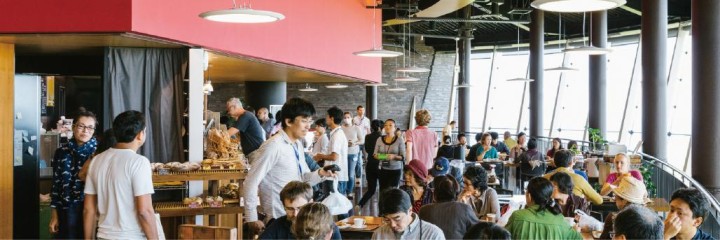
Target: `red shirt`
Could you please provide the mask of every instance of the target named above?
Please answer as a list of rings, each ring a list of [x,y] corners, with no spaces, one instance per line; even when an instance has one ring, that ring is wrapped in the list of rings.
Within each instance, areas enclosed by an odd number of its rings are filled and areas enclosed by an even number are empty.
[[[408,160],[412,160],[416,159],[423,163],[427,167],[432,168],[434,162],[433,160],[436,154],[434,150],[437,146],[438,142],[437,133],[431,130],[424,126],[419,126],[414,129],[406,131],[406,143],[412,143],[412,159]]]

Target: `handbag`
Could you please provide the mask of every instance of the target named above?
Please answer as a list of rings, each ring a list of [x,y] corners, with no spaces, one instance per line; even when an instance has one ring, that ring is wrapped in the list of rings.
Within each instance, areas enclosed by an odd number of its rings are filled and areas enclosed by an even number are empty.
[[[328,195],[322,202],[325,205],[329,208],[331,214],[334,215],[347,214],[352,208],[352,202],[348,198],[343,195],[337,190],[338,185],[338,181],[336,177],[333,181],[333,192]]]

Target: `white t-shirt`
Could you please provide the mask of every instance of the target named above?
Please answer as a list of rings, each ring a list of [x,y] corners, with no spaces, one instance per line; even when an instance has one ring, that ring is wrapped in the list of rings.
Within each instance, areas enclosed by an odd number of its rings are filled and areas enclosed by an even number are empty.
[[[364,131],[360,128],[361,127],[349,125],[351,126],[342,126],[342,129],[344,133],[347,140],[353,143],[353,147],[348,147],[348,154],[358,154],[360,151],[359,145],[363,145],[364,143],[364,139],[365,135],[363,135],[362,131]]]
[[[337,175],[338,181],[349,181],[348,168],[348,163],[347,159],[348,155],[348,140],[345,135],[340,126],[332,130],[330,134],[330,142],[328,145],[328,154],[336,153],[340,156],[338,161],[326,161],[326,166],[330,164],[336,164],[340,167],[341,171]]]
[[[145,235],[141,228],[138,218],[135,203],[135,197],[154,193],[152,181],[152,172],[149,160],[145,157],[129,149],[119,149],[111,148],[96,156],[91,163],[89,169],[84,192],[88,194],[97,195],[98,225],[97,237],[105,239],[146,239]]]

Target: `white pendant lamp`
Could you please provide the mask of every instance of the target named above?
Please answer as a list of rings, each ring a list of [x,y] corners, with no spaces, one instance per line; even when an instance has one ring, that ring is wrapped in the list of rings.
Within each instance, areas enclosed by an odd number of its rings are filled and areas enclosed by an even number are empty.
[[[388,84],[386,83],[368,83],[364,85],[367,86],[377,86],[375,87],[384,86],[388,86]]]
[[[570,67],[568,66],[563,65],[563,66],[552,68],[548,68],[544,70],[547,71],[551,71],[566,72],[579,71],[579,69]]]
[[[398,77],[393,79],[394,81],[403,82],[413,82],[418,81],[421,79],[409,76],[401,76],[403,77]]]
[[[373,8],[373,22],[371,31],[372,33],[373,44],[373,48],[368,50],[360,51],[352,53],[357,56],[368,57],[398,57],[404,54],[401,52],[392,51],[383,49],[382,46],[377,46],[375,38],[376,38],[376,11],[378,10]]]
[[[212,85],[210,80],[208,80],[204,83],[203,87],[203,91],[206,93],[209,93],[214,91],[214,89]]]
[[[286,17],[282,14],[275,12],[263,10],[256,10],[251,8],[249,3],[247,1],[238,7],[234,0],[233,1],[233,8],[227,9],[209,11],[199,14],[199,17],[212,21],[228,23],[268,23],[282,20]]]
[[[592,45],[592,16],[590,19],[590,33],[591,31],[590,38],[590,44],[588,45],[585,44],[585,13],[583,13],[583,40],[584,46],[579,47],[575,48],[567,48],[562,52],[569,53],[577,54],[596,55],[601,55],[608,54],[613,51],[609,48],[602,48],[596,47]]]
[[[407,23],[408,25],[407,30],[408,34],[406,39],[408,39],[408,58],[410,63],[408,64],[411,66],[406,66],[405,63],[405,58],[404,56],[403,61],[404,66],[405,67],[396,69],[397,72],[410,73],[423,73],[430,72],[430,69],[426,68],[419,67],[414,64],[412,57],[412,46],[414,43],[410,40],[411,24],[413,23]]]
[[[545,11],[554,12],[565,12],[572,13],[587,12],[607,10],[622,6],[626,4],[626,0],[536,0],[531,3],[531,7]]]
[[[332,85],[327,85],[326,88],[335,89],[341,89],[349,87],[347,86],[349,85],[339,84],[341,83],[337,83]]]
[[[535,80],[533,79],[521,77],[519,77],[515,78],[508,79],[505,81],[514,82],[532,82]],[[520,30],[518,26],[517,31],[517,54],[519,54],[520,38]]]
[[[408,89],[400,87],[396,84],[393,86],[395,87],[387,88],[388,91],[397,92],[401,91],[405,91]]]
[[[399,68],[395,71],[401,72],[412,73],[422,73],[429,72],[430,70],[430,69],[418,67],[413,65],[414,66]]]
[[[318,89],[310,87],[307,83],[305,88],[298,89],[298,91],[305,92],[314,92],[318,91]]]

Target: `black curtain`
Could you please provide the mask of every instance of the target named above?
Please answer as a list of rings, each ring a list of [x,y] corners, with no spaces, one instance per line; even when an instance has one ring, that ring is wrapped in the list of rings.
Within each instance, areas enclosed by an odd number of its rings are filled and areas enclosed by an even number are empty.
[[[182,121],[184,110],[183,82],[188,62],[188,49],[126,48],[108,47],[105,51],[104,89],[105,93],[105,126],[111,127],[113,118],[126,110],[135,110],[145,113],[147,123],[146,136],[146,142],[139,152],[153,162],[168,162],[175,161],[184,162],[184,149],[182,141]]]

